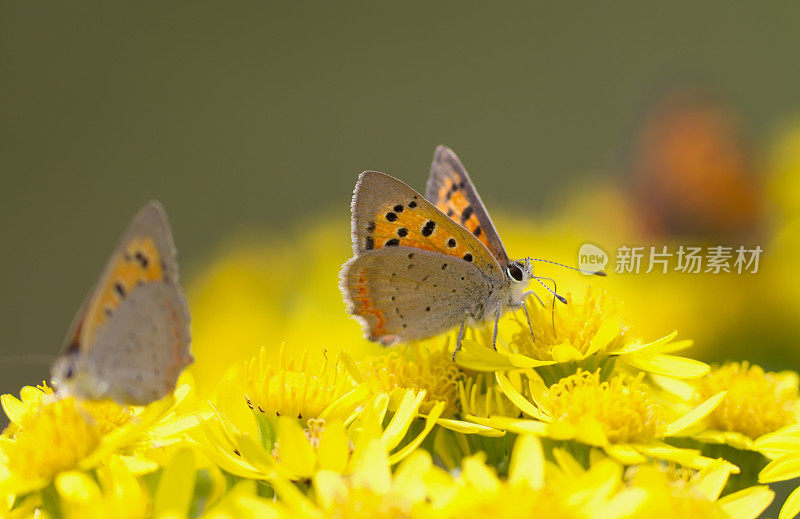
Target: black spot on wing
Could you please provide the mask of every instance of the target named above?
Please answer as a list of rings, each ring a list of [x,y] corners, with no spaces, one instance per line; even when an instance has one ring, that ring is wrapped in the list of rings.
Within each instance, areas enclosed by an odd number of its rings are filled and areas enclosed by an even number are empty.
[[[464,253],[463,259],[468,262],[472,262],[473,261],[473,257],[471,253],[466,253],[465,255]]]
[[[408,229],[403,227],[402,227],[397,230],[397,235],[401,237],[406,237],[408,234]]]
[[[422,235],[427,237],[428,236],[432,235],[435,229],[436,225],[436,223],[432,220],[428,220],[421,230]]]
[[[463,211],[461,215],[461,219],[462,223],[466,222],[471,217],[473,213],[473,209],[472,206],[467,206]]]
[[[124,286],[119,282],[115,282],[114,285],[114,289],[119,296],[119,297],[124,298],[126,295],[126,291]]]
[[[418,204],[414,201],[412,201],[408,203],[409,208],[415,208],[417,205]]]
[[[457,244],[456,240],[454,238],[450,238],[447,242],[447,246],[451,248],[455,247]]]
[[[396,213],[392,212],[387,212],[389,213],[386,213],[385,217],[387,221],[392,222],[396,221],[398,217],[397,217]]]
[[[473,233],[475,237],[479,237],[480,236],[482,231],[480,226],[476,226],[475,231],[474,229]]]
[[[403,205],[399,204],[394,206],[393,210],[398,213],[402,212],[404,209]]]
[[[374,232],[375,228],[375,223],[374,221],[370,221],[366,227],[367,231],[371,233]]]
[[[394,238],[389,240],[385,243],[385,246],[398,246],[400,242],[399,243],[399,239]]]
[[[374,247],[374,240],[371,236],[367,236],[365,240],[365,249],[368,250],[372,250]]]
[[[139,263],[143,269],[147,269],[149,264],[149,260],[147,256],[138,250],[135,254],[135,258]]]

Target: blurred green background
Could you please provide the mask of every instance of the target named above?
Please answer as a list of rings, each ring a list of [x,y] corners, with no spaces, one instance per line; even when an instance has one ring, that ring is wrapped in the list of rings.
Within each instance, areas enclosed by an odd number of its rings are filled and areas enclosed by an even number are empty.
[[[641,120],[655,97],[679,84],[699,86],[735,112],[756,158],[800,106],[798,5],[677,2],[659,5],[630,1],[600,4],[523,2],[474,4],[407,1],[393,6],[384,3],[202,2],[81,3],[3,1],[0,5],[0,215],[2,226],[0,265],[0,394],[44,379],[49,367],[41,356],[55,354],[72,317],[133,213],[148,199],[160,198],[169,212],[186,280],[228,236],[247,228],[288,235],[332,217],[347,223],[350,197],[357,173],[371,168],[392,174],[423,190],[434,146],[447,143],[462,157],[492,212],[539,215],[558,211],[573,190],[599,182],[625,184],[627,161]]]

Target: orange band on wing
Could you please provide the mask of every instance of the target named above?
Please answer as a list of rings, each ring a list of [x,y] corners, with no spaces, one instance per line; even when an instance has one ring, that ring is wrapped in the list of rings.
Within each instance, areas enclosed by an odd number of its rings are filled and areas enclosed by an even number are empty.
[[[480,223],[464,191],[462,183],[458,183],[450,178],[446,178],[443,185],[437,194],[437,202],[436,207],[452,219],[463,226],[481,241],[485,246],[490,247],[487,236],[480,227]]]
[[[388,333],[385,327],[387,322],[386,318],[382,311],[375,307],[369,294],[369,290],[366,285],[367,279],[363,275],[359,275],[357,283],[354,287],[357,293],[352,298],[360,304],[355,310],[355,313],[362,316],[366,314],[375,317],[376,321],[375,325],[370,330],[371,335],[376,338]]]
[[[133,238],[114,261],[107,278],[106,285],[100,288],[99,297],[94,305],[88,310],[94,314],[87,317],[92,324],[92,329],[87,330],[88,337],[92,336],[96,328],[107,320],[118,307],[127,294],[134,290],[138,284],[161,280],[165,277],[160,255],[152,238]]]

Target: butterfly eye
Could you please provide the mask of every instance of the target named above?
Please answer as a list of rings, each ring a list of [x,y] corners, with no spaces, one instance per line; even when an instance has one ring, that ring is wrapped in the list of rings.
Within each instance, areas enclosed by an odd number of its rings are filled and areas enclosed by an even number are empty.
[[[522,269],[515,263],[513,263],[508,266],[507,271],[509,276],[513,279],[518,282],[523,280],[523,274]]]
[[[72,368],[67,368],[66,372],[64,374],[65,378],[68,379],[72,378],[73,374],[73,372]]]

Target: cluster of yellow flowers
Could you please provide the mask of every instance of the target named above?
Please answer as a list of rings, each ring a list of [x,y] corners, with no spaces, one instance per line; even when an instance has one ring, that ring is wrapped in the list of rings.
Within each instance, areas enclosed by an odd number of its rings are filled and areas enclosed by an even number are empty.
[[[648,343],[631,336],[607,293],[589,290],[555,311],[529,304],[536,341],[532,343],[525,319],[511,313],[501,320],[496,352],[491,347],[491,330],[470,330],[455,363],[451,359],[453,335],[368,355],[291,349],[284,346],[265,346],[250,359],[234,363],[205,395],[190,372],[183,375],[173,396],[140,408],[54,397],[46,385],[22,388],[19,398],[4,394],[1,404],[11,423],[0,438],[0,512],[7,517],[421,517],[513,517],[531,515],[554,517],[612,517],[695,516],[753,518],[764,511],[775,495],[764,483],[800,476],[800,399],[797,373],[770,373],[746,362],[712,366],[674,354],[692,345],[673,334]],[[788,497],[779,517],[793,517],[800,509],[800,491]],[[321,352],[322,362],[309,360]]]
[[[724,327],[742,313],[707,312],[711,298],[686,298],[677,278],[649,279],[646,290],[631,291],[641,280],[608,277],[604,290],[584,288],[578,275],[560,284],[569,304],[546,309],[530,301],[533,342],[524,315],[508,314],[501,319],[496,351],[491,348],[492,329],[469,330],[455,362],[451,360],[455,333],[387,350],[360,338],[358,324],[347,318],[335,281],[340,265],[349,256],[346,223],[310,227],[291,242],[247,238],[195,276],[187,291],[192,312],[194,366],[183,374],[173,395],[142,408],[56,397],[46,383],[0,399],[10,424],[0,436],[0,517],[292,517],[482,518],[491,517],[759,517],[775,499],[769,483],[800,477],[800,398],[797,372],[770,372],[744,361],[712,366],[678,354],[693,345],[673,333],[652,341],[639,338],[695,314],[695,330]],[[793,187],[776,190],[779,205],[791,218],[774,242],[775,255],[785,258],[764,271],[773,287],[796,274],[794,255],[797,233],[797,144],[800,132],[787,139],[784,177]],[[581,238],[568,233],[569,225],[541,231],[535,242],[559,259]],[[712,293],[739,308],[747,298],[728,279],[699,277],[698,293]],[[516,222],[504,236],[511,251],[531,242],[530,226]],[[800,513],[800,488],[775,504],[781,519]],[[775,307],[796,309],[796,291],[769,291]],[[622,294],[636,302],[632,323],[616,298]]]

